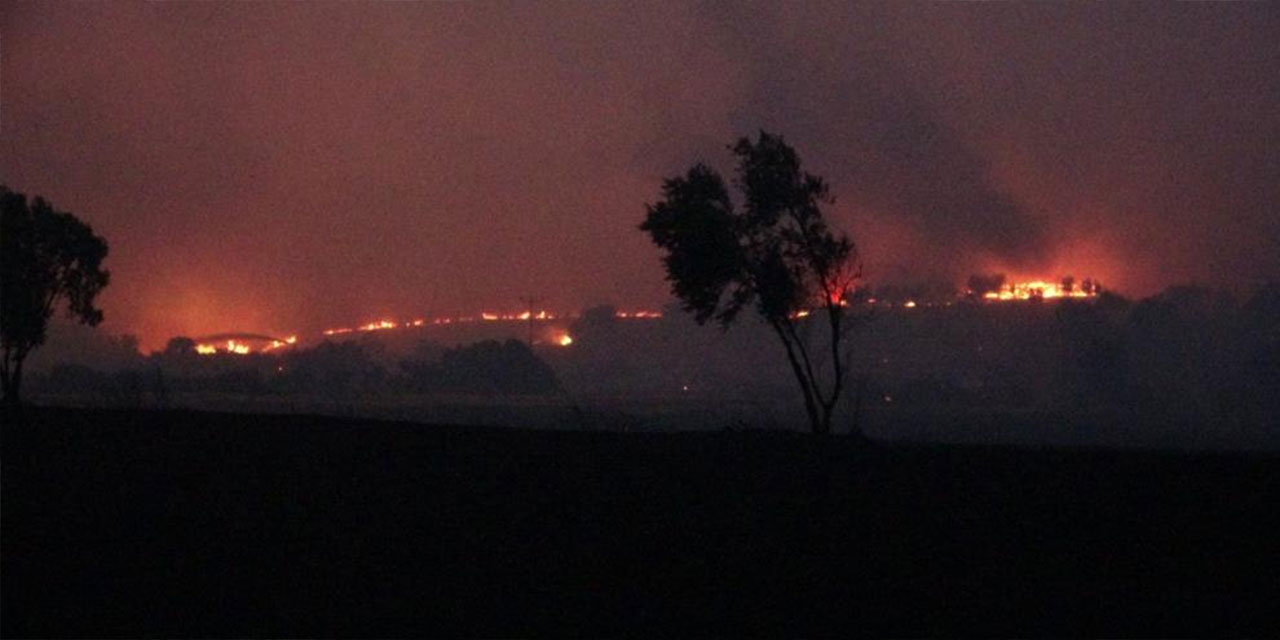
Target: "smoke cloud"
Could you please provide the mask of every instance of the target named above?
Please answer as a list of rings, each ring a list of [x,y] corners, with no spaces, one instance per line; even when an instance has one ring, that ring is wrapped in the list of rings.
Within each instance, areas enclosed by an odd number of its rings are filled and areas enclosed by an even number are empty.
[[[253,4],[18,4],[0,10],[0,179],[13,189],[45,197],[89,221],[111,243],[112,284],[104,295],[108,332],[137,334],[149,349],[173,336],[242,331],[278,335],[395,316],[518,308],[520,296],[534,294],[567,311],[603,301],[656,308],[668,299],[656,252],[635,228],[662,180],[701,159],[730,171],[727,143],[762,128],[782,134],[798,149],[808,169],[829,179],[838,198],[834,221],[854,233],[874,280],[942,279],[958,284],[975,271],[1094,277],[1131,296],[1150,294],[1176,281],[1245,287],[1280,276],[1280,76],[1280,12],[1272,5],[983,5],[803,3]]]

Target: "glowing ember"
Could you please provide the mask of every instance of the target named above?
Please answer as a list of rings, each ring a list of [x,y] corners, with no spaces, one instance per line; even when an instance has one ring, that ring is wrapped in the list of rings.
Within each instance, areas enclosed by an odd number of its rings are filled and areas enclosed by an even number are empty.
[[[297,335],[293,335],[281,340],[272,340],[259,351],[265,352],[275,350],[287,346],[293,345],[297,343]]]
[[[615,312],[615,317],[621,319],[657,319],[662,317],[661,312],[642,310],[632,312],[620,311]]]
[[[569,334],[565,333],[560,335],[556,342],[561,346],[570,346],[573,342],[573,338]]]

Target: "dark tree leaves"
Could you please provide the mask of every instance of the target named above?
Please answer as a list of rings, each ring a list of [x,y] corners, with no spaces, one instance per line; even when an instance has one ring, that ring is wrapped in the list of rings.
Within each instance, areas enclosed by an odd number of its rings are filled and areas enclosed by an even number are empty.
[[[109,283],[109,272],[101,268],[108,251],[106,240],[94,234],[92,228],[69,213],[59,211],[40,197],[29,203],[24,195],[0,186],[0,347],[4,353],[0,376],[6,402],[17,402],[21,379],[22,363],[31,350],[43,344],[46,339],[48,322],[57,306],[64,303],[68,317],[93,327],[102,321],[103,313],[94,306],[95,297]]]
[[[738,224],[723,180],[712,169],[700,164],[690,169],[685,176],[666,179],[663,184],[663,200],[648,207],[648,215],[640,228],[650,233],[655,244],[667,251],[663,259],[675,295],[681,300],[684,309],[693,313],[700,324],[713,317],[728,323],[746,301],[742,300],[720,307],[727,291],[735,286],[742,287],[744,262],[737,232]]]

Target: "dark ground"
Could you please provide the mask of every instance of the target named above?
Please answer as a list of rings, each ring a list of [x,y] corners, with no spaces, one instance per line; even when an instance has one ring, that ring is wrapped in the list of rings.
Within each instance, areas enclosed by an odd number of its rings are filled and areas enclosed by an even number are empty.
[[[702,634],[924,634],[1169,636],[1280,634],[1280,537],[1266,523],[1280,507],[1280,456],[888,445],[858,451],[848,441],[782,433],[620,434],[484,430],[290,416],[245,416],[205,413],[28,409],[23,419],[6,415],[2,433],[2,628],[4,636],[375,636],[653,633],[671,630]]]

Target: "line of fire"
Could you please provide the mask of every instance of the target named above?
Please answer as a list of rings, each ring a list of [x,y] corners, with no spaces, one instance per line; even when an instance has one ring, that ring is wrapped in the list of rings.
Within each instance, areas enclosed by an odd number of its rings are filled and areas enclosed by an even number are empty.
[[[1087,278],[1078,282],[1070,276],[1049,280],[1041,279],[1009,281],[1002,275],[980,276],[971,276],[963,291],[942,295],[921,291],[904,291],[888,288],[877,291],[866,287],[840,301],[843,306],[862,305],[880,308],[914,309],[965,303],[1030,303],[1063,300],[1088,300],[1096,298],[1103,290],[1098,281]],[[579,313],[562,313],[543,309],[518,312],[483,312],[473,315],[429,317],[418,317],[406,320],[383,318],[355,326],[324,329],[316,338],[320,340],[353,334],[388,331],[398,331],[474,323],[523,323],[530,327],[529,344],[544,344],[561,347],[570,347],[575,340],[563,325],[580,317]],[[299,336],[295,334],[282,337],[250,333],[225,333],[197,338],[195,350],[200,355],[269,353],[299,345]],[[642,321],[662,319],[665,314],[652,310],[614,311],[614,319]],[[809,310],[799,310],[794,317],[803,319],[811,314]]]

